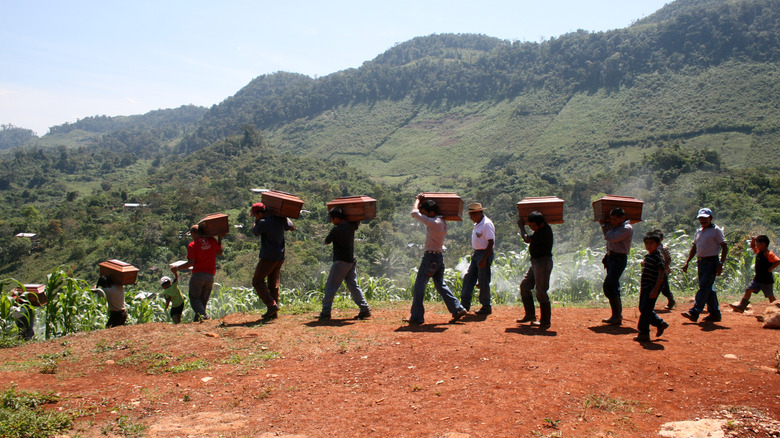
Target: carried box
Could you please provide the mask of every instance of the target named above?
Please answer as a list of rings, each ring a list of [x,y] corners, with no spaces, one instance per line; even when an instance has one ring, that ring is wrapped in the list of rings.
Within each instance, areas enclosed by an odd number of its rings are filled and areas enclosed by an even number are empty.
[[[292,194],[273,190],[270,190],[262,193],[262,203],[266,206],[269,213],[276,216],[282,216],[297,219],[304,203],[300,198]]]
[[[434,200],[439,207],[440,213],[444,218],[445,221],[462,221],[462,214],[464,204],[462,200],[456,193],[444,192],[427,192],[422,194],[421,203],[429,199]]]
[[[543,197],[528,197],[517,203],[518,214],[527,223],[529,214],[534,211],[538,211],[543,214],[545,221],[549,224],[557,224],[564,223],[563,214],[563,210],[564,200],[554,196],[545,196]]]
[[[198,223],[202,234],[207,237],[210,237],[227,234],[229,230],[228,215],[216,213],[218,214],[211,214],[205,217]]]
[[[353,222],[367,220],[376,218],[376,200],[370,197],[364,196],[353,196],[349,197],[344,197],[336,198],[326,204],[328,211],[335,207],[341,207],[346,217],[347,221]]]
[[[45,293],[45,285],[41,284],[23,284],[24,288],[19,287],[11,290],[11,295],[14,297],[20,296],[27,292],[27,299],[31,305],[40,307],[47,303],[47,297]]]
[[[592,203],[595,221],[600,221],[603,216],[608,218],[611,210],[620,207],[626,212],[626,218],[632,223],[642,222],[642,215],[643,201],[633,197],[612,195],[607,195],[597,200]]]
[[[179,267],[187,263],[187,261],[185,260],[179,260],[168,265],[172,268],[176,267],[178,272],[187,272],[191,271],[191,267],[184,270],[179,270]]]
[[[109,260],[99,264],[100,270],[100,275],[109,277],[114,283],[118,283],[123,285],[136,283],[138,269],[130,264],[119,260]]]

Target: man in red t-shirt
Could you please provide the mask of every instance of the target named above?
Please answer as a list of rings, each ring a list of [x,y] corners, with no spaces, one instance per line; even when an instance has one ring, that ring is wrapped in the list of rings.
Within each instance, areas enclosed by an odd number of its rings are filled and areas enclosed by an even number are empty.
[[[194,318],[195,322],[209,319],[206,313],[206,307],[212,290],[216,268],[216,257],[222,255],[223,251],[221,244],[222,235],[217,238],[202,236],[198,225],[194,225],[189,229],[193,240],[188,246],[187,253],[188,262],[180,266],[170,268],[174,272],[192,267],[192,274],[189,284],[189,298],[191,306],[195,314]]]

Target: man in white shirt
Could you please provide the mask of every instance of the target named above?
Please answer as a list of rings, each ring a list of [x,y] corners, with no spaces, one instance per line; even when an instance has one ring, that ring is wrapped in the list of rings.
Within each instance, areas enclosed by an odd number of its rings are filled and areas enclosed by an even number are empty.
[[[716,293],[714,287],[715,277],[722,274],[722,268],[728,253],[728,247],[722,229],[714,225],[712,211],[708,208],[701,208],[698,213],[698,219],[701,226],[695,233],[694,241],[686,261],[682,268],[683,272],[687,272],[689,263],[695,255],[697,260],[699,288],[696,294],[694,305],[689,311],[683,312],[682,316],[693,322],[697,321],[706,304],[710,314],[702,320],[709,322],[720,322],[722,318]]]
[[[466,310],[470,310],[474,286],[479,283],[479,300],[482,307],[475,314],[480,315],[488,315],[492,313],[490,286],[491,276],[491,266],[494,258],[495,228],[493,223],[484,213],[484,209],[480,203],[471,203],[468,207],[468,215],[474,223],[471,240],[474,251],[471,258],[471,262],[463,279],[461,295],[461,302]]]

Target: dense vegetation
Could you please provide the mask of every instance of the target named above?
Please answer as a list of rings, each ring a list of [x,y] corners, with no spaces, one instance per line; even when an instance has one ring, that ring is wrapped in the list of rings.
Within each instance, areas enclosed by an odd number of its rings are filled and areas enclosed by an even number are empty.
[[[32,130],[18,127],[11,124],[2,124],[0,127],[0,149],[6,149],[22,145],[38,137]]]

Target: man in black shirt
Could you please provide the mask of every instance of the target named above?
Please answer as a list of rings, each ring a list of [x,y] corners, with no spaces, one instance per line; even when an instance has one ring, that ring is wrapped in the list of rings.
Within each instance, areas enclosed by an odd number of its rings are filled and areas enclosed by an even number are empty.
[[[534,233],[533,235],[528,235],[525,230],[525,220],[521,217],[518,221],[518,225],[521,231],[521,235],[524,241],[529,244],[529,252],[531,264],[520,285],[521,297],[524,306],[525,316],[517,322],[529,322],[545,330],[551,326],[551,305],[548,294],[550,276],[553,267],[552,248],[554,239],[551,227],[547,224],[543,214],[537,211],[533,211],[528,216],[529,226]],[[541,315],[540,321],[536,323],[535,309],[532,292],[535,287],[536,296],[539,303]]]
[[[356,319],[365,319],[371,316],[370,309],[362,291],[357,283],[356,266],[356,260],[354,256],[354,234],[360,222],[348,222],[341,207],[335,207],[329,211],[330,221],[334,225],[324,242],[328,244],[333,243],[333,263],[326,284],[322,304],[322,310],[319,316],[319,320],[327,320],[331,318],[331,311],[334,298],[342,282],[344,282],[351,295],[354,302],[359,306],[360,311]]]

